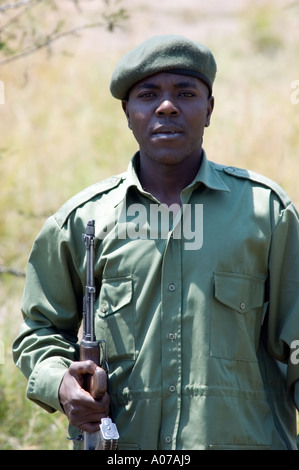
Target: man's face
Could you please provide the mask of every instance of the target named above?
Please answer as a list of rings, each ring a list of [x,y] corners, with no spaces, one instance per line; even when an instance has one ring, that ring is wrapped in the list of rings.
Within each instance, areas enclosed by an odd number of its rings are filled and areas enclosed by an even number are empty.
[[[127,117],[129,126],[132,130],[140,148],[141,158],[145,157],[163,164],[173,164],[182,162],[186,159],[194,158],[198,159],[201,155],[204,128],[209,125],[214,103],[213,97],[209,97],[208,89],[205,84],[195,77],[162,72],[147,78],[139,82],[131,89],[128,100],[122,103]]]

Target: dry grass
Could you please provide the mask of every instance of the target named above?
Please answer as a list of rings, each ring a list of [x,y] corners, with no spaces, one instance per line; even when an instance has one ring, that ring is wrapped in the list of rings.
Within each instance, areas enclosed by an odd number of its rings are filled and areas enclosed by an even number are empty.
[[[69,197],[87,185],[105,177],[124,170],[136,147],[118,103],[109,95],[108,88],[110,75],[114,64],[123,53],[133,45],[153,34],[177,32],[205,42],[214,50],[218,65],[218,75],[215,86],[216,106],[212,123],[205,136],[205,148],[211,160],[248,168],[267,175],[282,185],[299,208],[299,163],[297,155],[299,146],[299,106],[291,103],[291,82],[299,79],[298,65],[299,35],[298,7],[286,8],[288,1],[208,1],[143,1],[132,0],[128,6],[132,16],[125,30],[112,34],[92,31],[82,38],[65,41],[56,47],[56,52],[48,59],[44,50],[33,56],[0,69],[0,78],[5,84],[5,105],[0,105],[1,138],[0,149],[0,264],[24,271],[31,245],[46,216],[55,210]],[[24,279],[2,274],[0,281],[1,304],[0,311],[0,339],[5,345],[5,364],[0,365],[0,427],[0,448],[9,449],[36,448],[68,448],[64,417],[50,416],[24,399],[25,382],[12,363],[10,348],[12,338],[16,335],[21,321],[19,306]],[[64,53],[63,49],[71,51],[73,55]]]

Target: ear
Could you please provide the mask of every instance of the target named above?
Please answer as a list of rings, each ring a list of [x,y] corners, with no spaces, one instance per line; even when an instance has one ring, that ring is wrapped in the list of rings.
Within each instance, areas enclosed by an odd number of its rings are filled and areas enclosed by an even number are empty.
[[[211,96],[208,98],[208,102],[207,113],[206,118],[205,127],[208,127],[210,124],[211,116],[214,108],[215,100],[213,96]]]
[[[128,126],[131,130],[131,124],[130,122],[128,101],[126,100],[122,100],[122,107],[127,119],[128,125]]]

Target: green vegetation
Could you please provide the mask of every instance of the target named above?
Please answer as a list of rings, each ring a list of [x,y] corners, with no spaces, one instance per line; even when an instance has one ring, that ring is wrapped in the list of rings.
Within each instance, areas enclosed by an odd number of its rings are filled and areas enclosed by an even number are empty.
[[[118,58],[136,41],[137,33],[129,41],[124,33],[115,31],[110,47],[101,44],[108,39],[103,33],[92,33],[91,39],[77,38],[71,43],[61,45],[49,58],[44,50],[0,68],[0,79],[5,85],[5,105],[0,104],[1,139],[0,145],[0,267],[24,272],[31,245],[47,216],[54,211],[68,198],[89,184],[126,169],[129,159],[136,148],[119,103],[110,96],[108,88],[111,71]],[[215,87],[216,105],[211,125],[206,131],[205,148],[210,159],[223,163],[249,168],[267,175],[282,185],[299,208],[298,163],[299,133],[299,105],[291,102],[291,83],[299,78],[297,57],[299,49],[298,7],[277,9],[282,2],[251,2],[235,19],[238,29],[222,34],[211,21],[211,33],[201,38],[214,49],[219,69]],[[67,438],[67,423],[65,417],[57,413],[50,415],[25,398],[26,381],[12,362],[11,344],[19,329],[21,321],[20,306],[24,278],[0,271],[0,339],[5,354],[0,360],[0,449],[67,449],[72,447]],[[188,35],[189,25],[178,23],[178,32]],[[189,34],[198,38],[198,29],[194,21]],[[156,31],[152,28],[141,35],[141,40]],[[145,2],[147,20],[150,13],[149,3]],[[210,21],[207,14],[202,21]]]

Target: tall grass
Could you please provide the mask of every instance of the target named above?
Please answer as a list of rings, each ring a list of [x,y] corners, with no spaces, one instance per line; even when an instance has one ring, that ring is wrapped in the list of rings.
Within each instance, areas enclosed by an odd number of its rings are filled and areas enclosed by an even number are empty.
[[[63,54],[62,49],[49,58],[42,52],[0,70],[0,78],[5,84],[5,105],[0,105],[0,265],[24,271],[31,246],[46,217],[60,206],[66,199],[93,182],[125,170],[136,145],[128,129],[120,104],[109,95],[108,87],[111,72],[116,61],[130,45],[154,33],[168,32],[152,30],[150,21],[146,30],[137,34],[133,27],[122,33],[116,33],[111,40],[103,36],[108,45],[76,39],[73,45],[73,55]],[[233,17],[235,28],[223,34],[211,20],[209,29],[202,28],[200,12],[205,2],[194,2],[192,13],[198,12],[198,26],[194,20],[191,29],[183,19],[191,16],[177,8],[177,17],[172,15],[172,21],[178,25],[177,31],[208,43],[215,52],[219,69],[215,87],[216,105],[211,125],[206,132],[204,145],[210,159],[255,170],[272,178],[282,185],[299,208],[298,162],[299,134],[299,106],[291,103],[291,82],[299,78],[297,57],[299,48],[298,22],[294,15],[298,10],[280,7],[278,28],[277,14],[280,1],[272,2],[252,2]],[[11,344],[21,324],[20,303],[25,278],[3,273],[0,277],[0,339],[4,345],[5,355],[0,361],[0,449],[68,449],[66,418],[58,414],[50,415],[25,398],[26,381],[12,363]],[[150,9],[147,2],[146,17],[147,23]],[[159,3],[155,0],[152,5],[154,9]],[[130,25],[134,25],[134,11]],[[138,19],[143,14],[139,8]],[[200,38],[199,30],[204,32]]]

